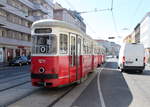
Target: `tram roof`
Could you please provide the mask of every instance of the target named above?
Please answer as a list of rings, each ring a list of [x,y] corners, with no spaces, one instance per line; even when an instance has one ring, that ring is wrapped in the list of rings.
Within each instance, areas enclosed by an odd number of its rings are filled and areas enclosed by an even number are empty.
[[[51,19],[41,19],[43,20],[36,21],[33,23],[31,28],[42,27],[60,27],[67,28],[73,30],[74,30],[83,34],[83,35],[87,35],[77,27],[74,25],[68,23],[64,21],[57,20]]]

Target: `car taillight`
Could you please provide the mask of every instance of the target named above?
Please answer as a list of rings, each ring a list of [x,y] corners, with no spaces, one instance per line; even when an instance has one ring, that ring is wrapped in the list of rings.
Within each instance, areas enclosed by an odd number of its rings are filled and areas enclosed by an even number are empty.
[[[122,61],[124,65],[125,62],[125,56],[123,56]]]

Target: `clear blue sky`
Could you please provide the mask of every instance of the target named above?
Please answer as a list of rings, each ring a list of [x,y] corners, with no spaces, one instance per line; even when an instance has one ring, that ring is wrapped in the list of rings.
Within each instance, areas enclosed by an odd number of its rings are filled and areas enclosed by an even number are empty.
[[[146,14],[146,13],[150,11],[150,0],[113,0],[113,12],[116,24],[116,28],[113,21],[113,20],[111,11],[105,11],[101,12],[89,13],[82,14],[82,16],[87,26],[87,34],[91,35],[92,38],[99,39],[106,39],[110,36],[121,36],[122,38],[126,35],[132,32],[134,28],[142,19]],[[111,4],[112,0],[54,0],[54,2],[56,1],[60,4],[65,8],[78,11],[80,12],[83,11],[90,11],[96,9],[94,8],[101,9],[111,8]],[[120,38],[116,38],[116,39],[112,41],[119,41],[122,39]],[[128,30],[123,30],[124,28],[128,28]]]

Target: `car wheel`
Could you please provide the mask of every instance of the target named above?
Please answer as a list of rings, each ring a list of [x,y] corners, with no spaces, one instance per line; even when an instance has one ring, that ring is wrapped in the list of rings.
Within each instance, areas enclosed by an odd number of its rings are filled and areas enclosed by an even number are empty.
[[[124,69],[121,69],[121,73],[124,72]]]
[[[22,63],[20,61],[19,66],[22,66]]]

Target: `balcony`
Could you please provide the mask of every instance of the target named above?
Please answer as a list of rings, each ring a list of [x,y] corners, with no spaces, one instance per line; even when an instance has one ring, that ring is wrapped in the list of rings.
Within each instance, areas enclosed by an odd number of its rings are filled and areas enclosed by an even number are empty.
[[[8,12],[14,14],[20,17],[30,21],[33,22],[34,21],[34,17],[33,16],[27,17],[26,16],[28,15],[19,10],[3,2],[2,6],[3,5],[5,6],[0,8],[4,9],[7,13]],[[0,5],[2,3],[0,0]]]
[[[54,7],[52,2],[54,1],[52,0],[45,0],[46,3],[50,5],[48,6],[51,6],[53,8]]]
[[[31,47],[32,45],[32,43],[27,41],[17,40],[8,38],[0,37],[0,43],[3,44],[11,45],[20,46],[24,46]]]
[[[5,17],[1,17],[0,15],[0,24],[5,26],[2,27],[13,30],[24,33],[30,34],[30,28],[20,25],[12,23],[8,21],[7,20]]]
[[[41,5],[37,3],[33,3],[36,5],[34,5],[35,9],[33,10],[39,10],[46,14],[48,14],[47,8],[46,10],[42,5]]]
[[[18,1],[31,8],[31,9],[35,9],[34,6],[34,4],[28,0],[18,0]]]

